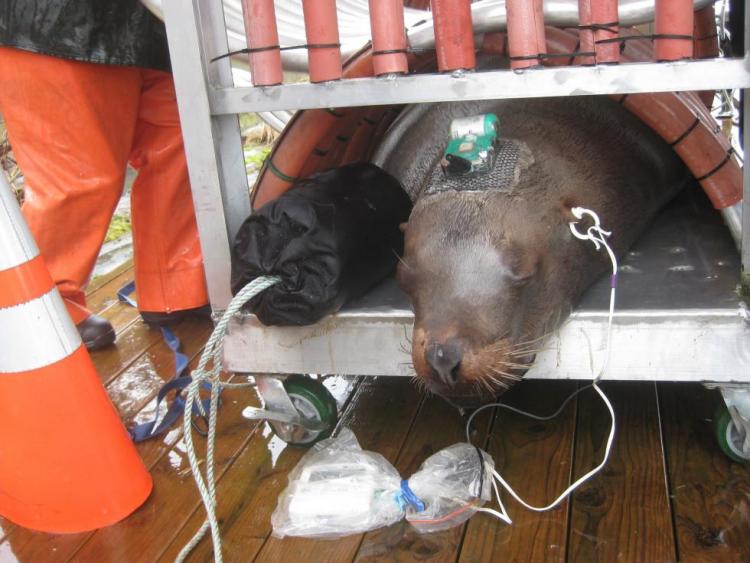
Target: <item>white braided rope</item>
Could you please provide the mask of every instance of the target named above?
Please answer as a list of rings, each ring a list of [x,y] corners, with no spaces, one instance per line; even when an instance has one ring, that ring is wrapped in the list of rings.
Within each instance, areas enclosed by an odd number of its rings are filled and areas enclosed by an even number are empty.
[[[221,538],[215,511],[216,503],[214,450],[219,393],[222,387],[247,386],[251,384],[234,384],[220,381],[224,338],[229,322],[245,303],[266,289],[280,281],[278,276],[264,276],[254,280],[244,287],[232,300],[216,326],[207,342],[197,367],[192,373],[192,383],[188,386],[183,420],[183,429],[185,445],[193,476],[207,514],[207,518],[191,540],[183,548],[175,561],[181,563],[201,540],[210,526],[215,562],[222,563]],[[201,401],[196,401],[201,385],[205,382],[209,382],[211,390],[207,442],[205,478],[201,472],[193,441],[192,430],[192,413],[194,404],[205,417]]]

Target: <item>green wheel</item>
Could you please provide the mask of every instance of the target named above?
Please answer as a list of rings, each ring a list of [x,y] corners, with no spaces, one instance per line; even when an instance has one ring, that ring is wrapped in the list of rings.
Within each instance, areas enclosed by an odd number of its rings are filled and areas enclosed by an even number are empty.
[[[292,445],[309,446],[329,436],[334,428],[337,420],[337,405],[333,396],[322,383],[307,376],[299,375],[293,375],[284,380],[284,386],[294,406],[303,418],[323,423],[324,428],[319,430],[311,430],[297,425],[293,425],[276,422],[271,422],[271,426],[276,434],[286,442]]]
[[[742,450],[742,441],[729,412],[725,405],[721,404],[718,408],[714,417],[714,429],[716,438],[719,446],[725,455],[737,463],[746,464],[750,463],[750,458]]]

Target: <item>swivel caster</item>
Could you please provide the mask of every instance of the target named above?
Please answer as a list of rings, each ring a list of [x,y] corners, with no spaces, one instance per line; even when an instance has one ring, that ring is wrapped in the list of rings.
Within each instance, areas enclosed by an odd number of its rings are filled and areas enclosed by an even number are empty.
[[[729,458],[738,463],[746,464],[750,463],[750,386],[746,384],[727,384],[707,384],[706,387],[719,389],[723,399],[722,404],[718,407],[714,416],[714,434],[720,448]]]
[[[714,417],[714,432],[718,445],[725,455],[737,463],[746,464],[750,463],[750,452],[743,450],[743,446],[745,439],[744,431],[738,428],[726,406],[723,404],[718,407]]]
[[[337,405],[333,396],[321,382],[304,375],[291,375],[282,380],[269,376],[256,376],[257,389],[265,404],[265,408],[246,407],[243,411],[244,418],[267,420],[273,431],[279,438],[291,445],[309,446],[331,435],[337,421]]]

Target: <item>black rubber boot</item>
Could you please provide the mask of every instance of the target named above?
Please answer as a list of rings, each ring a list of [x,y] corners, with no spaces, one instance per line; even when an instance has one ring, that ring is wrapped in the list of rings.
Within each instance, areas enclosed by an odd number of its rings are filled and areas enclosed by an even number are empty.
[[[173,311],[168,313],[164,312],[155,312],[141,311],[140,314],[144,322],[148,325],[153,327],[156,326],[173,324],[188,318],[203,318],[210,319],[212,310],[208,304],[204,306],[188,309]]]
[[[110,322],[98,315],[92,314],[76,326],[84,344],[89,351],[94,351],[99,350],[114,344],[116,336],[114,329]]]

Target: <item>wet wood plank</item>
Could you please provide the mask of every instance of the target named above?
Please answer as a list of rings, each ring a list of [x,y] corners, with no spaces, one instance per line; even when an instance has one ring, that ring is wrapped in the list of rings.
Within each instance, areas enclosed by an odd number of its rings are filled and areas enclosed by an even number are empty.
[[[200,499],[191,474],[182,438],[176,446],[158,460],[150,470],[154,483],[154,489],[146,503],[127,519],[118,524],[95,532],[75,554],[75,560],[86,561],[154,561],[174,537],[200,503]],[[258,404],[246,388],[228,388],[223,394],[223,405],[219,414],[215,455],[217,478],[221,478],[225,471],[230,467],[258,427],[257,423],[249,422],[241,416],[241,410],[248,404]],[[205,454],[205,439],[195,435],[196,450],[201,460]]]
[[[421,403],[420,396],[408,378],[392,377],[382,377],[366,381],[359,389],[344,417],[342,424],[352,429],[364,449],[379,452],[393,464],[402,448]],[[316,540],[301,538],[268,538],[256,560],[260,562],[297,561],[352,561],[362,540],[362,535],[355,535],[335,540]],[[271,512],[275,507],[276,499],[287,483],[286,474],[278,477],[280,486],[268,490],[271,497],[267,500],[263,518],[258,524],[261,531],[270,531],[269,521]]]
[[[428,561],[432,562],[456,560],[463,535],[464,525],[445,531],[428,534],[418,534],[408,522],[403,521],[391,526],[365,534],[356,556],[356,561]],[[457,409],[438,397],[432,396],[427,399],[410,432],[395,465],[401,475],[407,478],[418,470],[421,464],[432,454],[456,443],[466,441],[465,432],[466,419],[460,415]],[[474,440],[481,447],[485,447],[491,417],[480,415],[477,420]]]
[[[617,419],[617,431],[609,462],[602,472],[583,485],[573,496],[567,558],[572,561],[676,561],[676,556],[670,505],[668,498],[655,386],[651,383],[605,382],[601,387],[611,400]],[[609,430],[609,416],[600,399],[591,391],[586,391],[579,397],[579,415],[576,438],[575,475],[581,475],[600,462]]]
[[[4,554],[0,561],[43,561],[48,562],[67,561],[91,535],[91,533],[58,535],[40,533],[18,527],[9,534],[0,546],[0,553]],[[151,468],[173,448],[181,436],[181,429],[178,425],[164,436],[135,445],[147,468]],[[185,327],[175,327],[176,331],[184,338],[185,353],[192,358],[191,365],[195,365],[204,340],[191,338],[189,334],[189,330],[206,332],[210,327],[210,322],[206,320],[197,320],[184,323]],[[167,378],[172,377],[173,354],[164,343],[152,348],[150,358],[154,365],[162,366],[164,370],[162,377]],[[141,422],[153,416],[153,404],[151,400],[157,391],[151,390],[149,397],[142,397],[142,402],[147,404],[134,419]],[[115,407],[129,413],[132,406],[115,403]],[[153,373],[149,372],[146,377],[153,377]]]
[[[118,268],[115,273],[97,287],[87,289],[86,300],[88,308],[93,312],[98,313],[109,307],[118,301],[117,292],[126,284],[134,279],[134,272],[132,263]]]
[[[132,271],[134,267],[132,258],[131,258],[110,272],[106,274],[93,278],[86,288],[86,292],[87,296],[91,295],[125,272]],[[113,295],[117,291],[112,291]]]
[[[576,412],[575,398],[557,418],[545,422],[537,421],[509,411],[498,410],[490,437],[489,453],[493,456],[499,473],[527,503],[537,506],[549,505],[569,484],[573,460]],[[568,501],[563,501],[560,507],[543,513],[529,511],[520,505],[506,493],[502,493],[504,503],[513,521],[512,527],[487,514],[478,514],[469,521],[460,555],[460,562],[493,561],[564,561],[566,552],[568,515]],[[502,398],[504,402],[538,415],[549,415],[558,409],[566,397],[577,389],[577,384],[569,381],[539,381],[529,380],[523,382]],[[493,501],[492,508],[497,508]]]
[[[140,320],[135,320],[121,333],[117,335],[116,345],[90,354],[101,381],[106,385],[113,381],[116,377],[135,362],[143,353],[162,342],[162,337],[160,331],[151,329]]]
[[[126,424],[154,398],[163,384],[175,377],[175,360],[174,355],[165,343],[161,340],[142,354],[106,386],[107,393],[119,412],[121,418]],[[200,319],[187,319],[172,329],[181,342],[183,351],[190,359],[201,351],[213,328],[210,322]]]
[[[276,498],[287,482],[287,474],[307,450],[303,448],[290,447],[272,433],[268,425],[263,424],[240,454],[232,467],[219,482],[217,488],[218,505],[217,516],[220,522],[224,557],[226,561],[251,561],[260,550],[270,530],[270,515],[276,504]],[[203,508],[199,507],[172,542],[160,556],[159,561],[174,561],[182,548],[193,536],[205,519]],[[325,379],[324,383],[336,399],[340,410],[344,410],[360,381],[356,379],[334,376]],[[189,561],[211,561],[213,556],[210,538],[205,538],[192,552]]]
[[[713,435],[713,416],[721,400],[718,392],[707,390],[698,384],[665,383],[659,385],[662,408],[665,442],[669,470],[679,557],[681,561],[690,562],[696,561],[729,562],[750,561],[750,467],[734,463],[721,452]]]

